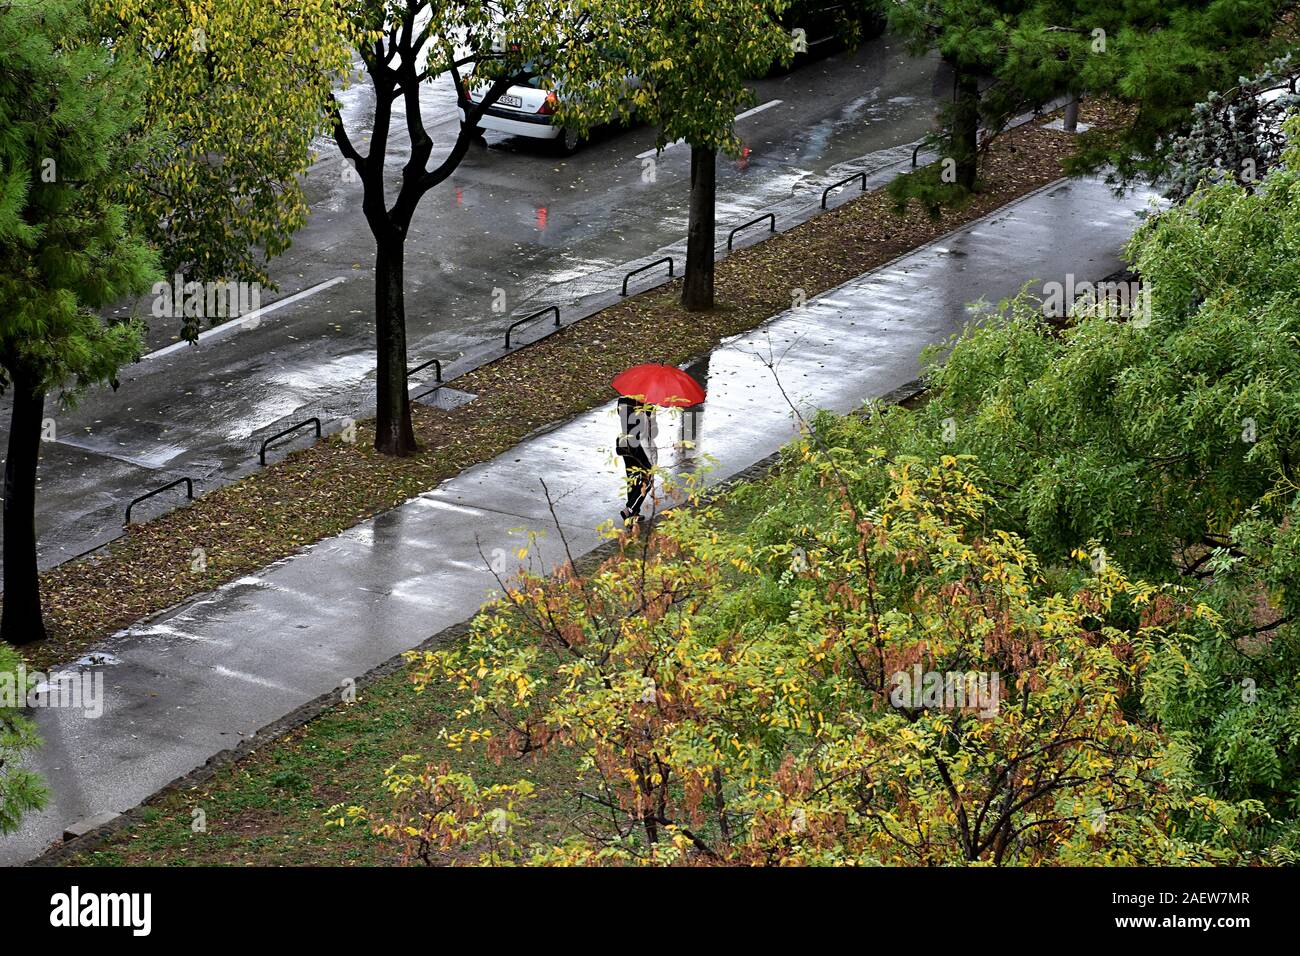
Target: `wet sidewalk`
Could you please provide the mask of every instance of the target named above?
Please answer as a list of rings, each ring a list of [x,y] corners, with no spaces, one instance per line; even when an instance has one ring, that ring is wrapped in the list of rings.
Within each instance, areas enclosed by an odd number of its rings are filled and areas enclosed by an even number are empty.
[[[575,557],[601,543],[596,527],[617,515],[623,492],[622,472],[611,452],[617,423],[612,402],[523,442],[496,459],[468,470],[436,489],[244,579],[192,599],[173,612],[102,642],[105,711],[94,720],[71,708],[34,711],[45,744],[34,764],[53,791],[48,810],[28,817],[20,833],[0,838],[0,864],[30,860],[80,820],[129,809],[159,788],[304,704],[473,614],[496,585],[489,564],[508,572],[530,531],[545,532],[528,560],[551,568],[562,552],[540,481],[544,479]],[[1051,185],[910,255],[812,300],[722,344],[692,370],[709,390],[704,410],[693,423],[666,412],[660,420],[660,467],[688,471],[710,458],[709,482],[724,480],[774,452],[795,434],[792,414],[759,356],[779,358],[776,373],[790,397],[804,407],[847,411],[917,378],[921,349],[958,331],[969,317],[968,304],[1011,296],[1026,283],[1096,280],[1120,267],[1119,252],[1150,200],[1148,193],[1117,199],[1100,180]],[[682,448],[683,429],[694,434],[694,448]]]

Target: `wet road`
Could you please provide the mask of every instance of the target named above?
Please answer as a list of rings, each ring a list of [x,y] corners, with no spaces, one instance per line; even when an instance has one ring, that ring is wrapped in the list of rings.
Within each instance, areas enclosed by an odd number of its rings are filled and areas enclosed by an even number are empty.
[[[610,448],[617,428],[612,402],[527,440],[494,460],[467,470],[438,488],[250,576],[190,600],[174,611],[101,643],[104,663],[87,664],[85,672],[102,673],[106,690],[102,715],[91,720],[75,709],[37,709],[34,714],[45,743],[33,762],[53,791],[50,808],[25,818],[20,833],[0,839],[0,864],[29,859],[73,823],[102,813],[127,810],[153,791],[305,703],[472,614],[494,586],[489,561],[505,575],[530,529],[545,532],[531,558],[540,571],[553,566],[562,552],[538,479],[545,476],[566,538],[576,556],[599,543],[593,529],[616,514],[622,500],[622,475]],[[677,447],[682,425],[669,413],[661,423],[659,465],[671,472],[687,472],[712,459],[711,481],[721,480],[760,460],[793,436],[793,420],[772,375],[756,356],[781,356],[776,372],[785,391],[802,407],[846,411],[916,378],[922,347],[944,340],[970,319],[969,303],[1010,297],[1026,283],[1064,282],[1067,274],[1092,280],[1111,273],[1149,195],[1117,199],[1102,182],[1056,184],[872,273],[824,294],[721,346],[692,371],[707,386],[708,398],[694,432],[694,448]],[[209,832],[220,833],[224,821],[208,819]]]
[[[265,310],[256,323],[233,324],[207,336],[199,347],[178,346],[123,371],[120,391],[96,390],[71,411],[48,407],[57,439],[44,445],[38,501],[42,567],[48,567],[118,535],[127,500],[185,474],[195,479],[200,491],[254,467],[259,440],[311,414],[340,428],[342,417],[368,415],[373,400],[372,241],[360,213],[360,185],[349,181],[333,143],[321,142],[321,157],[306,179],[313,216],[271,271],[282,289],[262,299],[307,294]],[[546,303],[594,305],[616,288],[621,265],[684,237],[690,154],[686,147],[669,148],[646,174],[655,134],[648,126],[606,131],[572,157],[559,158],[544,144],[487,133],[487,146],[475,147],[452,179],[424,197],[407,244],[407,311],[412,365],[438,355],[446,362],[494,346],[511,319]],[[950,90],[950,79],[934,60],[908,58],[899,42],[887,37],[755,84],[758,111],[737,121],[750,153],[742,161],[722,161],[719,174],[719,231],[833,176],[839,165],[872,153],[893,160],[931,127],[936,105]],[[458,125],[450,83],[439,80],[425,97],[427,128],[443,151],[451,147]],[[362,141],[369,104],[366,86],[345,93],[345,111],[355,141]],[[175,340],[177,320],[153,320],[149,347],[162,350]],[[174,506],[181,496],[175,491],[136,508],[140,519]],[[391,180],[405,159],[399,127],[389,154]],[[7,439],[8,399],[0,407],[0,450]],[[505,314],[492,311],[504,293]]]

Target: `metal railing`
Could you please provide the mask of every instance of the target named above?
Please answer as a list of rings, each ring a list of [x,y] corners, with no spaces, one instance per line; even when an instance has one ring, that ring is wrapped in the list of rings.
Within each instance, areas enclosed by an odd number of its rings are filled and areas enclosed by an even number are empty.
[[[770,232],[775,234],[776,228],[775,213],[767,213],[741,225],[732,230],[728,235],[727,246],[728,251],[732,251],[734,238],[736,234],[743,230],[766,220],[770,220]]]
[[[861,179],[861,191],[865,193],[867,180],[867,175],[865,171],[861,171],[830,185],[823,190],[821,201],[821,207],[823,210],[827,209],[827,205],[829,193],[833,190],[849,184],[856,179]]]
[[[506,349],[511,348],[511,334],[513,330],[548,313],[553,312],[555,317],[554,324],[557,329],[561,324],[561,319],[560,312],[557,306],[551,306],[542,309],[512,323],[507,329],[505,337],[505,345]]]
[[[188,477],[182,477],[151,491],[132,500],[126,508],[124,526],[130,524],[132,510],[134,506],[162,492],[182,484],[186,485],[187,500],[194,500],[192,479]]]
[[[926,144],[924,140],[918,142],[911,155],[911,166],[914,170],[917,166],[918,156],[920,151]]]
[[[622,286],[621,295],[625,297],[627,293],[628,280],[639,273],[645,272],[663,264],[667,263],[669,268],[668,275],[671,279],[675,274],[674,260],[670,257],[665,257],[628,272],[623,281]]]
[[[315,437],[319,439],[322,435],[320,419],[316,417],[312,417],[289,427],[269,437],[262,442],[259,452],[259,461],[262,466],[266,466],[266,453],[267,447],[272,441],[288,435],[308,425],[315,425]]]
[[[435,369],[436,379],[437,382],[442,382],[442,368],[440,359],[433,358],[417,366],[407,369],[406,373],[407,379],[432,365]]]

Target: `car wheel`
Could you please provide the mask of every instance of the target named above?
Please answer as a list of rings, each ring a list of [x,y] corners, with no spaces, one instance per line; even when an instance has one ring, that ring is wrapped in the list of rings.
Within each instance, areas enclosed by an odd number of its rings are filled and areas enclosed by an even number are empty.
[[[559,135],[556,139],[556,143],[559,150],[562,155],[570,155],[578,150],[584,142],[584,138],[578,131],[571,128],[566,127],[561,130]]]
[[[869,14],[863,29],[863,38],[866,40],[873,40],[878,38],[884,34],[887,28],[888,23],[887,19],[883,14],[874,11]]]

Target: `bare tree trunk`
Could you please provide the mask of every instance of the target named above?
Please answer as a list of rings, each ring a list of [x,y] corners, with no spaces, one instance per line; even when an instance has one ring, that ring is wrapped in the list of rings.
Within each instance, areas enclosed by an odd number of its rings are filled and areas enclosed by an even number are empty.
[[[12,384],[13,404],[7,457],[4,474],[3,613],[0,619],[0,638],[16,646],[44,639],[46,635],[41,606],[36,546],[35,515],[36,476],[39,459],[45,393],[35,389],[33,381],[15,373]]]
[[[958,72],[957,77],[957,98],[952,139],[952,152],[957,165],[957,183],[968,190],[974,190],[977,178],[978,166],[979,91],[977,78],[970,73]]]
[[[404,249],[403,236],[376,238],[375,305],[377,352],[377,399],[375,449],[382,453],[398,456],[412,455],[418,451],[413,431],[406,378],[407,356],[404,304]]]
[[[424,127],[419,94],[428,34],[416,26],[420,4],[409,2],[397,6],[390,32],[358,47],[376,94],[367,155],[361,155],[348,134],[337,98],[333,100],[333,134],[340,151],[362,180],[364,214],[376,241],[375,297],[377,392],[375,448],[382,453],[403,457],[418,452],[411,420],[406,379],[407,358],[403,279],[404,244],[413,215],[423,195],[449,177],[461,163],[475,137],[477,124],[482,115],[512,84],[525,80],[526,73],[497,77],[485,97],[471,106],[459,69],[452,69],[453,86],[467,114],[453,148],[432,171],[426,168],[435,143]],[[385,172],[394,103],[401,101],[410,151],[402,168],[401,185],[390,210],[386,201]],[[458,68],[480,61],[473,56]]]
[[[690,194],[686,268],[681,301],[687,311],[705,311],[714,306],[714,259],[716,206],[716,150],[691,145],[691,190]]]
[[[720,835],[724,846],[731,843],[731,834],[724,793],[721,771],[714,767],[713,774],[714,798],[718,819]]]
[[[1066,105],[1064,110],[1063,119],[1063,129],[1068,132],[1072,133],[1077,132],[1080,100],[1078,95],[1074,94]]]

